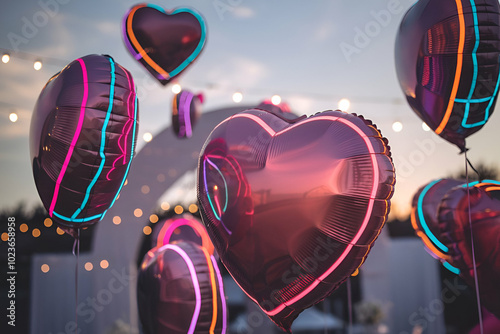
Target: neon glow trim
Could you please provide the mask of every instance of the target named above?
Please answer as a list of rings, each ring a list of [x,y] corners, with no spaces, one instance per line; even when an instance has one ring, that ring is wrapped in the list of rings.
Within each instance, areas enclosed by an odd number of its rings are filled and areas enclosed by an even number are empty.
[[[215,259],[212,255],[211,260],[214,268],[217,275],[219,286],[219,290],[221,299],[222,309],[222,330],[221,334],[226,334],[227,320],[226,299],[225,300],[223,281],[221,274]]]
[[[463,58],[463,53],[465,42],[465,25],[462,5],[460,0],[455,0],[457,7],[457,12],[459,19],[459,44],[457,52],[457,62],[455,75],[451,93],[447,108],[444,116],[439,126],[436,128],[435,133],[439,135],[443,131],[447,124],[450,118],[452,112],[460,81],[462,68]]]
[[[98,171],[95,174],[93,179],[87,188],[85,198],[81,204],[80,208],[75,211],[71,218],[76,218],[80,213],[86,205],[89,199],[91,190],[99,178],[104,166],[106,159],[104,152],[106,141],[106,132],[110,117],[112,112],[114,99],[114,89],[116,77],[115,76],[115,65],[113,59],[108,58],[110,63],[111,69],[110,68],[111,78],[109,100],[108,111],[107,109],[106,117],[101,130],[101,141],[99,153],[101,160]]]
[[[215,279],[215,275],[213,265],[211,259],[210,261],[210,256],[205,248],[201,248],[205,256],[210,275],[210,279],[212,294],[212,305],[213,309],[212,320],[210,327],[209,333],[214,334],[214,331],[217,321],[217,287]]]
[[[100,218],[101,220],[104,214],[99,214],[94,216],[83,218],[71,218],[63,216],[54,211],[53,210],[53,214],[60,219],[67,221],[80,223],[89,221]]]
[[[158,251],[166,249],[172,250],[178,253],[183,259],[187,265],[190,272],[191,277],[194,289],[196,301],[195,308],[187,334],[193,334],[196,328],[197,322],[199,317],[201,306],[201,294],[200,287],[195,268],[193,263],[187,253],[179,247],[175,245],[169,244],[158,249]]]
[[[430,230],[425,220],[423,213],[423,201],[425,196],[432,186],[441,181],[441,179],[432,182],[427,185],[422,191],[418,199],[417,210],[418,216],[422,227],[425,233],[429,238],[440,250],[444,252],[448,252],[448,247],[438,240],[435,236]]]
[[[469,187],[476,186],[476,185],[479,186],[485,184],[491,183],[493,184],[500,185],[500,182],[495,180],[485,179],[487,180],[482,180],[481,182],[477,181],[470,182],[468,185]],[[464,184],[460,187],[466,188],[467,186],[467,184]]]
[[[478,24],[477,11],[476,6],[474,0],[470,0],[472,11],[474,23],[475,39],[475,44],[474,48],[472,52],[472,57],[474,69],[472,82],[470,91],[467,99],[455,99],[455,102],[462,103],[466,104],[465,108],[464,117],[462,121],[462,127],[467,128],[471,128],[484,125],[487,121],[490,115],[490,109],[497,94],[500,81],[500,72],[497,78],[497,81],[494,92],[490,97],[478,99],[472,99],[472,96],[477,84],[478,69],[477,56],[477,50],[479,46],[480,42],[480,37]],[[473,103],[480,103],[490,101],[488,105],[485,110],[484,120],[472,124],[468,124],[467,121],[469,117],[470,109],[470,105]]]
[[[189,13],[195,17],[200,24],[201,32],[200,41],[192,54],[177,67],[169,73],[167,72],[153,60],[149,56],[137,40],[132,29],[132,20],[135,13],[139,8],[148,7],[158,10],[163,13],[167,14],[161,7],[154,5],[137,5],[131,9],[128,15],[126,15],[123,28],[124,32],[124,39],[127,40],[126,44],[128,48],[137,60],[143,58],[145,62],[155,70],[159,74],[158,78],[166,80],[177,75],[196,59],[202,50],[206,39],[206,26],[204,21],[200,14],[188,8],[180,8],[173,11],[171,15],[184,12]]]
[[[109,176],[112,171],[116,169],[116,164],[123,156],[123,164],[127,163],[126,162],[127,144],[131,128],[132,128],[132,123],[135,122],[134,116],[132,110],[132,105],[131,100],[134,90],[133,86],[132,84],[127,70],[120,66],[121,69],[125,72],[127,79],[130,93],[127,99],[127,104],[128,118],[125,124],[121,135],[118,140],[118,145],[122,153],[119,157],[116,158],[112,165],[112,167],[108,173],[107,172],[106,178],[108,181],[111,180]],[[123,146],[122,148],[121,141],[124,136]]]
[[[460,269],[457,268],[453,266],[448,262],[444,261],[446,262],[443,262],[443,266],[447,269],[453,273],[458,275],[459,273],[460,275]]]
[[[193,99],[193,95],[192,94],[188,94],[185,101],[184,106],[184,119],[186,135],[189,139],[192,135],[192,131],[190,115],[190,105]]]
[[[222,173],[216,165],[207,158],[204,161],[203,165],[204,171],[203,170],[204,176],[204,183],[207,195],[208,200],[211,207],[215,216],[221,223],[225,229],[228,234],[231,235],[232,233],[225,225],[222,221],[222,214],[226,211],[228,202],[228,195],[227,184],[225,179]],[[208,191],[208,186],[206,176],[207,175],[206,170],[206,162],[207,162],[215,168],[221,176],[223,180],[224,184],[225,194],[225,200],[226,200],[224,208],[221,210],[216,196],[213,197],[216,202],[220,211],[221,216],[217,215],[217,213],[215,209],[211,200],[210,195]]]
[[[127,168],[125,173],[121,184],[117,192],[108,209],[103,214],[101,218],[101,220],[102,220],[109,209],[113,206],[121,191],[127,178],[133,158],[134,158],[135,143],[137,122],[137,105],[138,99],[136,94],[135,93],[134,117],[133,130],[131,148],[131,154],[130,159],[128,163]]]
[[[76,60],[80,63],[82,71],[82,81],[84,85],[84,89],[80,111],[79,119],[76,130],[67,154],[63,163],[63,165],[57,179],[52,200],[49,209],[49,216],[52,217],[59,192],[59,189],[68,166],[75,147],[82,129],[83,124],[85,116],[85,110],[88,97],[88,79],[87,70],[84,61],[80,58]]]
[[[165,224],[160,231],[157,241],[157,246],[160,247],[163,245],[170,243],[170,239],[173,233],[178,227],[183,226],[187,226],[193,229],[198,236],[202,239],[202,246],[208,250],[212,250],[210,251],[213,252],[213,246],[206,232],[200,224],[192,222],[190,220],[182,218],[183,219],[178,219],[174,221],[170,224],[165,223]]]
[[[268,311],[261,307],[266,314],[272,316],[278,314],[288,306],[292,305],[307,295],[339,266],[362,235],[368,224],[376,197],[378,186],[380,176],[375,151],[369,137],[358,127],[350,121],[339,117],[331,116],[313,116],[301,122],[297,123],[278,132],[276,132],[272,129],[257,116],[250,114],[236,114],[225,121],[235,118],[243,117],[251,119],[257,123],[273,137],[291,130],[296,127],[309,122],[325,120],[332,122],[340,122],[346,125],[356,132],[364,141],[371,157],[373,170],[373,185],[365,217],[358,232],[347,246],[344,251],[332,266],[300,293],[286,302],[281,304],[272,310]],[[260,304],[242,288],[249,298],[253,300],[260,307]]]

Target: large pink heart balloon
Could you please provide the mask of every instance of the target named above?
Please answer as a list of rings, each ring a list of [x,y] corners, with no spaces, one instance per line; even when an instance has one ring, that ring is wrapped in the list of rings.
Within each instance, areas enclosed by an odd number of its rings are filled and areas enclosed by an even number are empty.
[[[252,109],[235,115],[220,123],[210,134],[200,155],[198,170],[198,193],[203,221],[222,261],[241,288],[253,299],[276,324],[287,331],[300,312],[324,299],[361,265],[384,224],[388,213],[395,180],[394,170],[387,141],[372,123],[358,116],[337,111],[326,111],[308,118],[302,117],[291,120],[264,110]]]

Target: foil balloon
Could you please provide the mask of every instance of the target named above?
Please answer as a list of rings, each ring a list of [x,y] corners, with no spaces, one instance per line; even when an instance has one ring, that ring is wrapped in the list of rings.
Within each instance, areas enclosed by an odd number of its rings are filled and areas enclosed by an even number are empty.
[[[279,104],[275,104],[271,102],[273,101],[267,99],[260,103],[256,108],[256,109],[260,109],[269,111],[275,113],[279,113],[287,115],[292,115],[295,117],[297,117],[293,114],[292,114],[289,105],[285,102],[281,101]]]
[[[172,103],[172,127],[174,132],[178,138],[190,138],[192,135],[194,126],[201,115],[201,105],[203,102],[203,95],[199,94],[195,95],[189,91],[184,90],[174,96]]]
[[[427,250],[432,256],[441,261],[445,268],[456,274],[460,274],[460,270],[449,263],[450,259],[449,250],[440,239],[440,230],[438,218],[438,211],[441,201],[448,191],[457,186],[464,185],[465,181],[450,179],[439,179],[431,182],[420,188],[414,196],[412,201],[411,222],[417,236],[421,238]]]
[[[70,230],[94,224],[103,218],[107,211],[115,202],[124,184],[130,168],[136,145],[138,120],[138,103],[134,83],[130,73],[108,56],[96,55],[88,55],[72,62],[49,80],[42,90],[35,106],[31,122],[30,137],[30,151],[34,178],[39,195],[50,216],[57,222]]]
[[[139,4],[132,7],[125,16],[122,23],[122,29],[124,42],[130,54],[144,66],[162,85],[166,85],[173,79],[181,74],[200,54],[206,42],[206,28],[204,20],[197,11],[187,8],[178,8],[171,11],[166,11],[161,7],[151,4]]]
[[[138,277],[137,288],[137,300],[140,320],[144,334],[201,334],[209,333],[222,334],[226,333],[227,323],[227,312],[222,277],[214,257],[201,247],[191,242],[177,242],[148,251],[143,260]]]
[[[221,122],[212,132],[206,141],[199,158],[197,191],[202,219],[221,260],[241,288],[282,329],[288,332],[293,321],[302,310],[317,303],[326,297],[360,267],[384,224],[388,213],[395,180],[394,170],[387,141],[370,121],[358,116],[337,111],[325,111],[308,118],[304,116],[292,120],[264,110],[252,109],[237,114]]]
[[[434,132],[446,140],[458,146],[463,152],[466,148],[465,139],[482,128],[493,113],[498,94],[500,78],[500,6],[498,0],[420,0],[413,5],[404,16],[397,34],[395,50],[396,69],[400,85],[412,109]]]
[[[500,181],[486,180],[479,183],[472,183],[469,188],[470,200],[470,211],[466,185],[460,186],[449,191],[442,201],[439,211],[439,217],[442,240],[449,249],[450,263],[461,270],[460,275],[471,287],[475,286],[474,274],[473,255],[475,255],[476,267],[479,291],[481,303],[492,313],[500,319],[500,200]],[[471,237],[471,226],[474,243],[474,254],[472,248]],[[471,224],[469,224],[469,212],[471,219]]]
[[[177,241],[191,241],[205,248],[211,256],[214,254],[214,247],[203,224],[195,217],[186,213],[185,214],[168,219],[161,223],[156,224],[152,237],[153,247],[159,247]]]

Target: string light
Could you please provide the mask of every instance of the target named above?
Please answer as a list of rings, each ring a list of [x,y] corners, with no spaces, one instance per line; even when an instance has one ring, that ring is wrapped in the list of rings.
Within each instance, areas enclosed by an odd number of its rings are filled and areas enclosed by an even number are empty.
[[[281,97],[278,95],[273,95],[271,99],[272,104],[277,105],[279,105],[281,102]]]
[[[397,132],[401,132],[403,129],[403,124],[401,122],[397,121],[393,123],[392,126],[393,131],[399,133]]]
[[[350,106],[350,100],[345,98],[342,98],[338,103],[338,109],[344,112],[347,112]]]
[[[39,71],[42,67],[42,62],[40,60],[36,60],[38,61],[35,61],[33,66],[36,71]]]
[[[150,226],[145,226],[143,229],[143,233],[146,235],[150,235],[152,232],[152,230]]]
[[[184,208],[182,206],[178,205],[176,207],[175,205],[174,212],[177,214],[182,214],[184,212]]]
[[[86,262],[84,266],[84,267],[87,271],[91,271],[93,268],[93,264],[90,262]]]
[[[134,211],[134,216],[138,218],[142,216],[143,215],[143,211],[139,208],[136,208]]]
[[[109,266],[109,262],[106,260],[102,260],[100,263],[101,268],[103,269],[107,269]]]
[[[45,264],[44,263],[41,267],[41,271],[44,273],[45,273],[49,272],[50,268],[49,265]]]
[[[232,98],[233,102],[238,103],[240,103],[243,99],[243,94],[240,92],[235,92],[234,94],[233,92]]]
[[[18,119],[18,115],[15,113],[10,113],[9,116],[9,120],[13,123],[15,123]]]
[[[422,129],[427,132],[431,130],[431,129],[424,121],[422,124]]]
[[[143,139],[146,142],[150,142],[153,138],[152,134],[148,132],[146,132],[145,134],[144,132]]]
[[[114,216],[112,220],[113,222],[113,224],[118,225],[121,223],[121,218],[118,216]]]
[[[6,64],[7,63],[10,61],[10,55],[8,53],[4,53],[2,56],[1,61],[2,59],[2,62]]]
[[[172,91],[175,95],[176,94],[180,93],[182,89],[180,85],[180,84],[177,83],[173,85],[172,87]]]

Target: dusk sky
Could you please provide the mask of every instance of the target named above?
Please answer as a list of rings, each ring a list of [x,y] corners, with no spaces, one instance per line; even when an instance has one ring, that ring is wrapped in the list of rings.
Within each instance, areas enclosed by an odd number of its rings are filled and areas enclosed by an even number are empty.
[[[417,188],[433,179],[449,175],[463,169],[465,157],[458,155],[458,149],[431,132],[424,131],[420,120],[408,106],[398,84],[394,64],[394,43],[397,29],[404,14],[415,0],[300,1],[296,0],[191,0],[154,2],[168,10],[183,5],[198,10],[206,19],[208,40],[200,57],[178,79],[180,86],[205,95],[204,112],[234,105],[232,94],[237,91],[243,92],[242,105],[254,105],[278,93],[295,113],[311,115],[320,111],[336,108],[341,97],[351,100],[350,112],[361,114],[372,120],[389,140],[397,174],[397,179],[393,210],[399,214],[408,213],[411,198]],[[121,20],[129,8],[138,2],[117,0],[88,1],[68,0],[12,1],[3,0],[0,15],[0,52],[10,52],[11,60],[6,64],[0,63],[0,198],[0,209],[11,208],[23,200],[30,206],[40,203],[31,172],[28,141],[30,120],[37,97],[47,80],[73,59],[89,54],[108,54],[132,73],[139,90],[140,102],[139,149],[144,145],[143,134],[149,132],[155,135],[170,125],[172,91],[171,84],[165,87],[156,82],[145,69],[128,54],[121,36]],[[496,111],[484,128],[468,139],[469,159],[474,163],[483,162],[492,166],[500,166],[500,147],[499,143],[500,111]],[[391,129],[394,121],[402,121],[403,131],[396,133]],[[40,58],[44,64],[40,71],[34,71],[33,62]],[[17,113],[19,119],[14,123],[9,120],[9,113]]]

